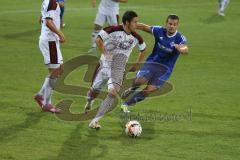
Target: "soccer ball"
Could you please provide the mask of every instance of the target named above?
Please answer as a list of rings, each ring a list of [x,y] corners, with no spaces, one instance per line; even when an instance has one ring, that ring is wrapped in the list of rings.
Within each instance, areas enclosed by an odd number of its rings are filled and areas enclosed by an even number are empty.
[[[134,120],[130,120],[132,121],[127,122],[125,130],[126,135],[130,136],[131,137],[139,137],[141,135],[142,129],[141,125],[138,121]]]

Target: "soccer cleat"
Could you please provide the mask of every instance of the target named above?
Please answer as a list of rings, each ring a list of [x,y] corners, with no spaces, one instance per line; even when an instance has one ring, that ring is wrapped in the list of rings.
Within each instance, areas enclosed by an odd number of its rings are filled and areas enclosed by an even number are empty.
[[[93,101],[87,101],[87,102],[84,109],[84,113],[88,113],[91,109],[92,107]]]
[[[56,113],[60,113],[61,111],[61,109],[57,108],[51,104],[47,104],[49,105],[43,106],[42,110],[46,112]]]
[[[63,23],[61,24],[61,28],[63,28],[67,25],[64,23]]]
[[[224,12],[223,12],[219,10],[218,11],[217,13],[219,13],[217,14],[223,17],[225,16]]]
[[[90,128],[95,129],[97,130],[101,128],[101,124],[100,126],[99,122],[95,121],[92,121],[89,125]]]
[[[42,95],[37,94],[34,96],[34,100],[38,103],[39,107],[41,107],[42,110],[43,106],[43,103],[44,99]]]
[[[123,104],[122,103],[121,108],[124,113],[130,113],[129,108],[129,106],[125,104]]]
[[[132,88],[130,88],[126,90],[122,93],[121,98],[121,99],[125,99],[130,95],[136,91],[132,90]]]
[[[88,52],[89,53],[95,53],[96,51],[96,47],[93,47],[89,49]]]

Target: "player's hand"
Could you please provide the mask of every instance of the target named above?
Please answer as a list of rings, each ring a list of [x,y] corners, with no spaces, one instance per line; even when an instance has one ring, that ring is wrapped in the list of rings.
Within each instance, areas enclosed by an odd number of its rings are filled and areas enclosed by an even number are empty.
[[[180,49],[180,45],[176,44],[174,44],[175,49],[179,50]]]
[[[182,44],[178,45],[180,44],[174,44],[175,49],[176,49],[182,54],[187,54],[188,52],[188,47],[185,45],[180,45]]]
[[[65,36],[64,35],[60,30],[59,35],[58,33],[60,43],[64,43],[65,41]]]

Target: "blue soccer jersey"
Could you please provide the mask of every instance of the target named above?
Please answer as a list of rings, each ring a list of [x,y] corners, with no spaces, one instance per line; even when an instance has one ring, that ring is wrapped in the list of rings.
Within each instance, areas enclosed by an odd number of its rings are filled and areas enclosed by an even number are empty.
[[[180,53],[175,49],[174,44],[186,44],[186,39],[181,33],[177,32],[173,35],[172,36],[168,36],[165,28],[158,26],[153,26],[152,28],[151,26],[152,32],[153,36],[154,34],[155,40],[155,44],[152,53],[146,60],[143,66],[139,71],[137,74],[137,77],[144,77],[148,82],[148,84],[155,86],[159,88],[169,79],[172,72],[173,68]]]
[[[151,55],[146,59],[146,63],[150,63],[154,62],[155,63],[159,63],[166,66],[171,73],[173,69],[173,68],[180,53],[175,49],[174,44],[185,44],[187,43],[186,39],[181,33],[177,32],[173,35],[168,37],[166,29],[160,26],[154,26],[152,27],[151,28],[153,36],[154,34],[155,40],[155,44]]]

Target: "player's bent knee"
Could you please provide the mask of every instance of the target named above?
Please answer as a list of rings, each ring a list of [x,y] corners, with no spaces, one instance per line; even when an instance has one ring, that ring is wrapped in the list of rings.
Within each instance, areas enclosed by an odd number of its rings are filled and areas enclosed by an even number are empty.
[[[116,97],[118,93],[115,89],[109,89],[108,94],[111,96]]]
[[[59,68],[53,69],[50,70],[50,77],[57,78],[59,77],[60,74],[61,76],[62,70],[60,66]]]

